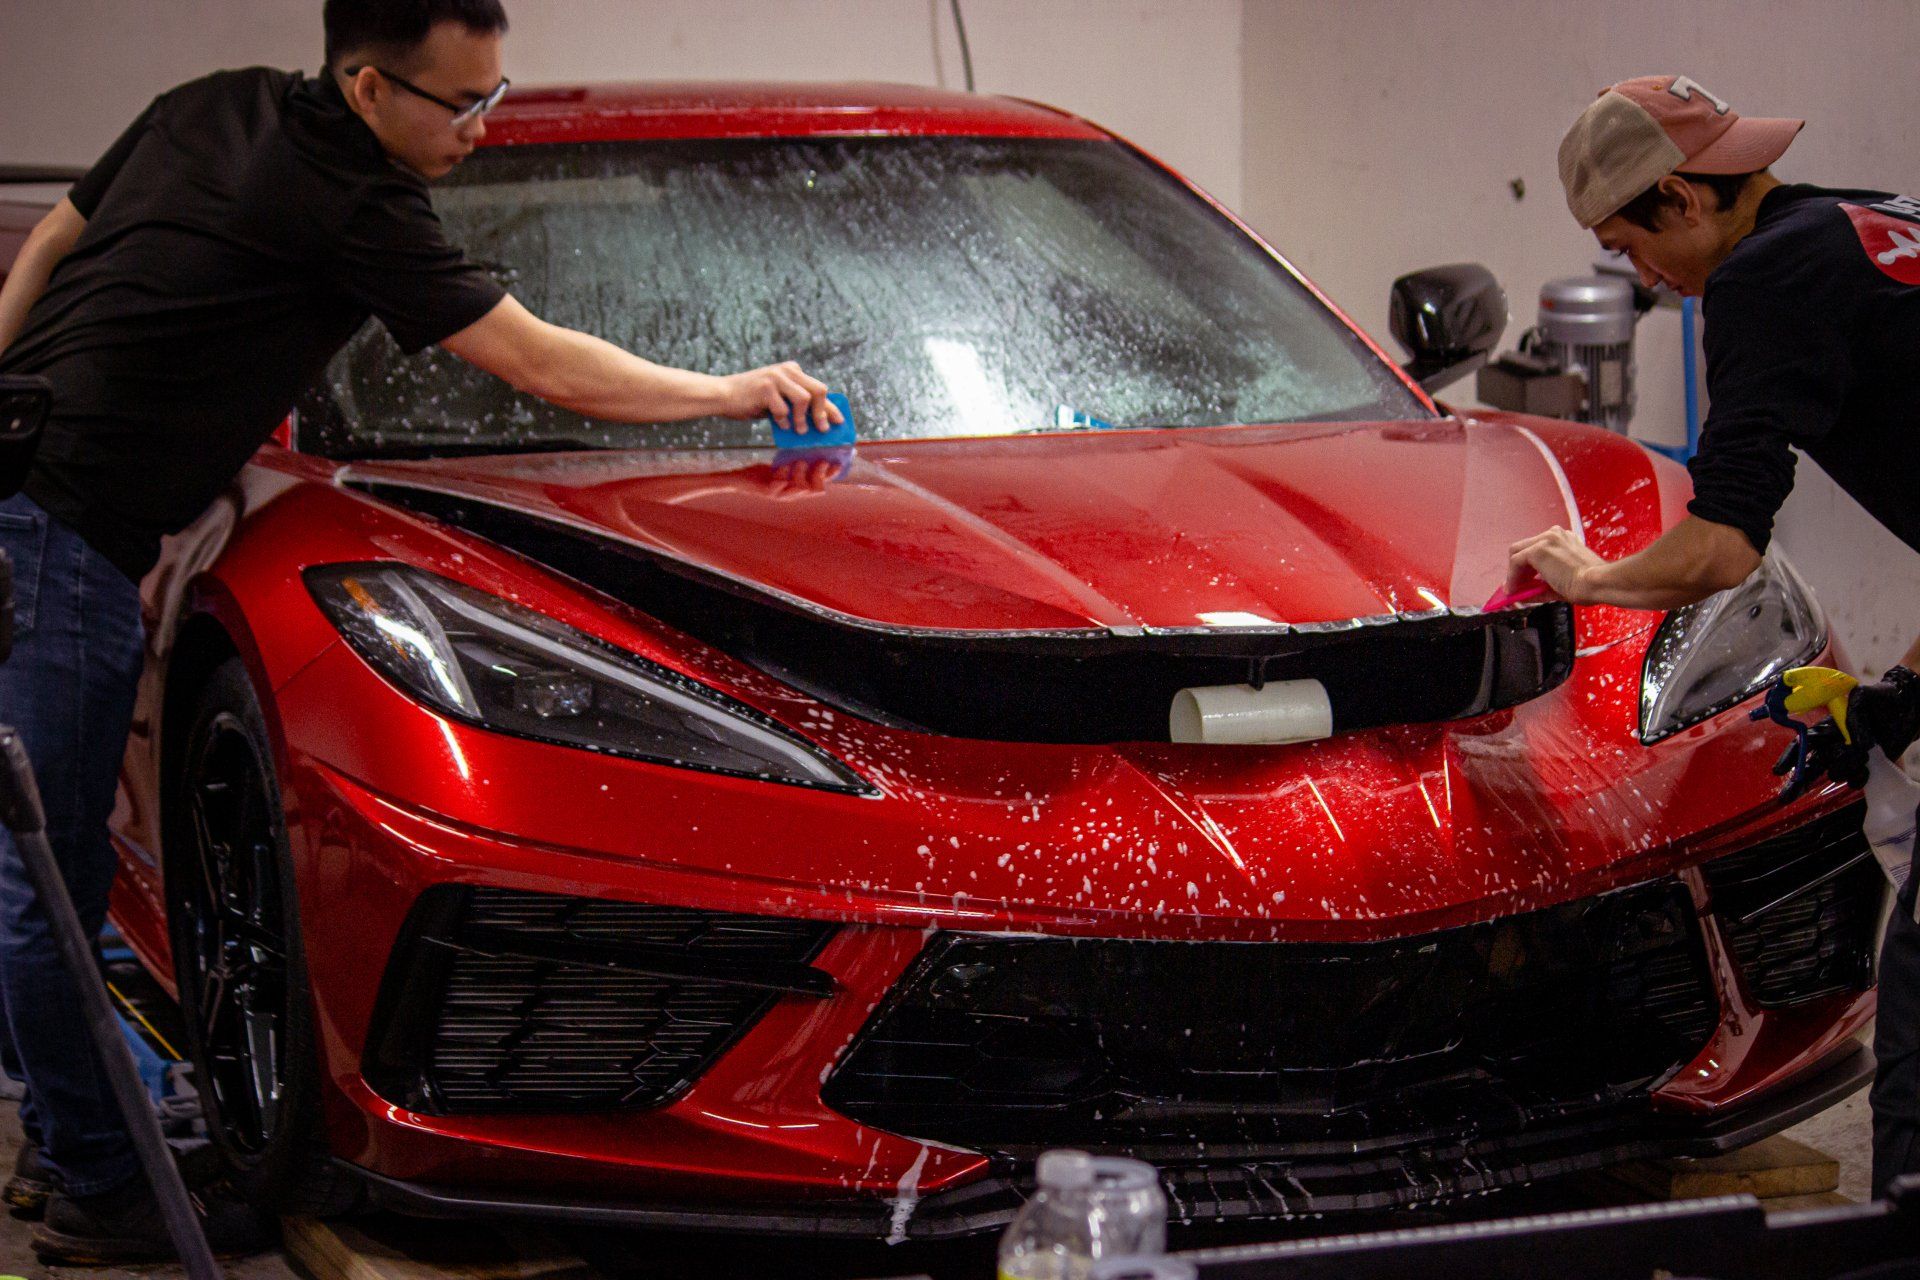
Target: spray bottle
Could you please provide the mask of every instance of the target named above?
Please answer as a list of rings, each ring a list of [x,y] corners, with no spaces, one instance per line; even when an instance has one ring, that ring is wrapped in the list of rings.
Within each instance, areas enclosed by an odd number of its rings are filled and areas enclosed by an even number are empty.
[[[1920,811],[1920,784],[1881,752],[1868,747],[1866,777],[1863,789],[1867,807],[1862,831],[1898,895],[1903,890],[1912,870],[1917,816]],[[1849,696],[1859,680],[1829,667],[1803,667],[1786,671],[1755,718],[1764,714],[1793,729],[1802,737],[1789,794],[1798,783],[1800,772],[1808,767],[1807,727],[1791,717],[1825,706],[1845,743],[1854,742],[1847,721]],[[1920,903],[1916,904],[1915,917],[1920,921]]]
[[[1899,764],[1877,751],[1871,755],[1864,792],[1867,803],[1863,831],[1883,869],[1893,884],[1897,895],[1904,889],[1912,868],[1916,827],[1916,813],[1920,808],[1920,783],[1912,779]],[[1916,919],[1920,919],[1920,906],[1916,906]]]

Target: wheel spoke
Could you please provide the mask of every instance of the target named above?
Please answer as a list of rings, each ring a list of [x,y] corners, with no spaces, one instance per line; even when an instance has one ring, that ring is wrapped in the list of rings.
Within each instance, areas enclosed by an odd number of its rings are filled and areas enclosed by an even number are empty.
[[[227,1004],[230,998],[230,984],[223,960],[220,965],[208,970],[201,994],[201,1011],[205,1037],[210,1046],[218,1042],[217,1032],[223,1015],[227,1012]]]
[[[222,912],[226,940],[250,949],[259,955],[245,957],[243,962],[250,967],[259,967],[260,957],[271,959],[276,966],[285,965],[285,943],[278,933],[237,912]]]
[[[196,788],[189,806],[189,811],[199,855],[195,860],[200,876],[202,890],[206,897],[206,908],[217,911],[222,901],[217,865],[220,859],[220,849],[214,838],[206,808],[205,788]]]
[[[268,1137],[279,1096],[279,1071],[277,1019],[256,1009],[247,1012],[245,1029],[251,1090],[263,1137]]]

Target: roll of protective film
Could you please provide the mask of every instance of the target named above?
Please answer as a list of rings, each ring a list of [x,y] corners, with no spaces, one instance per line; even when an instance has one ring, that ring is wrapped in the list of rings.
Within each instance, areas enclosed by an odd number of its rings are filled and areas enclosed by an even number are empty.
[[[1170,737],[1174,743],[1235,744],[1287,744],[1323,739],[1332,734],[1332,709],[1325,687],[1315,679],[1270,682],[1258,689],[1246,684],[1186,688],[1175,694],[1170,711]]]

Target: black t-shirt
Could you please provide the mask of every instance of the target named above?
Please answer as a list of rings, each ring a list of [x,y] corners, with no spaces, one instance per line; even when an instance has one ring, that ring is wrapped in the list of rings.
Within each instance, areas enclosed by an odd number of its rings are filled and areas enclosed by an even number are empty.
[[[1768,546],[1775,516],[1793,485],[1795,460],[1788,446],[1799,446],[1872,515],[1912,547],[1920,545],[1920,329],[1920,199],[1877,192],[1784,185],[1769,192],[1759,206],[1756,225],[1709,277],[1703,300],[1709,410],[1692,472],[1694,516],[1740,529],[1761,552]]]
[[[18,339],[0,357],[0,372],[44,374],[54,384],[54,409],[23,491],[137,580],[154,564],[160,538],[193,521],[233,478],[334,354],[370,316],[376,316],[409,353],[438,342],[481,318],[505,295],[501,287],[448,243],[422,179],[388,160],[371,130],[349,108],[333,79],[258,68],[224,72],[181,86],[156,99],[68,195],[88,223],[73,249],[59,263]]]

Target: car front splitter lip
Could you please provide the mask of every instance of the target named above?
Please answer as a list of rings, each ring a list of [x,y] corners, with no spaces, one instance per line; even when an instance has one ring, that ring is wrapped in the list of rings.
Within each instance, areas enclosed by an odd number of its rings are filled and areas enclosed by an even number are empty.
[[[1871,1082],[1875,1065],[1870,1049],[1856,1042],[1813,1076],[1725,1117],[1681,1124],[1662,1116],[1611,1142],[1530,1158],[1521,1146],[1537,1150],[1550,1135],[1528,1134],[1525,1140],[1475,1144],[1464,1176],[1400,1186],[1364,1196],[1323,1197],[1290,1190],[1278,1198],[1215,1196],[1211,1203],[1198,1202],[1175,1186],[1169,1190],[1177,1221],[1287,1219],[1315,1213],[1362,1212],[1412,1204],[1433,1204],[1632,1160],[1668,1156],[1712,1156],[1749,1144],[1830,1107]],[[372,1199],[383,1207],[414,1216],[509,1218],[625,1228],[670,1229],[800,1237],[884,1239],[895,1224],[897,1208],[893,1199],[712,1203],[700,1205],[562,1199],[433,1186],[385,1177],[350,1164],[343,1167],[364,1181]],[[905,1231],[915,1240],[948,1239],[996,1229],[1010,1220],[1023,1201],[1025,1183],[1010,1170],[914,1203]],[[1261,1164],[1284,1168],[1285,1157],[1266,1161],[1229,1161],[1185,1167],[1231,1176]],[[1181,1168],[1169,1165],[1162,1173],[1177,1179]],[[1216,1177],[1204,1176],[1202,1185],[1218,1186]],[[1249,1188],[1264,1179],[1246,1178]]]

